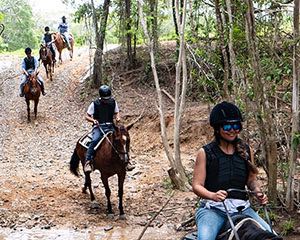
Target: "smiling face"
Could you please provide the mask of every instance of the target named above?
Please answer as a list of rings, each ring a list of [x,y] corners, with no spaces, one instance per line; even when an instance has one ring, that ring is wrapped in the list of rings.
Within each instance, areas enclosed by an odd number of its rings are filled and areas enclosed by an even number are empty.
[[[235,122],[231,123],[224,123],[220,128],[220,133],[221,139],[224,139],[225,141],[232,142],[237,138],[242,128],[241,123],[239,122]]]

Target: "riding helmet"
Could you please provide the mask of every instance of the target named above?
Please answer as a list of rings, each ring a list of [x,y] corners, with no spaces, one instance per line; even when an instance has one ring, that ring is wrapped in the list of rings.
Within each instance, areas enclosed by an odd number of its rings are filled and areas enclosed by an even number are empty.
[[[64,16],[62,16],[62,20],[65,20],[67,18]]]
[[[27,47],[25,50],[25,54],[30,54],[32,52],[31,48]]]
[[[100,86],[99,90],[99,94],[101,98],[105,99],[109,99],[111,96],[111,91],[110,87],[106,85],[101,85],[103,86]]]
[[[47,25],[44,30],[47,32],[48,31],[50,31],[50,29]]]
[[[215,106],[212,110],[210,114],[210,119],[209,119],[211,127],[217,128],[224,123],[229,122],[239,122],[239,123],[243,122],[243,118],[241,112],[237,106],[232,103],[224,101]]]

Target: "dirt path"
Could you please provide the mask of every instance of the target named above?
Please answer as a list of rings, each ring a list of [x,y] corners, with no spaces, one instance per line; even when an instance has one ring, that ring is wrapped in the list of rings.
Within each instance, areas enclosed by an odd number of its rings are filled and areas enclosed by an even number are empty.
[[[53,83],[45,79],[44,68],[40,70],[45,81],[47,96],[40,98],[37,119],[28,124],[25,100],[18,96],[20,59],[2,56],[0,61],[9,64],[1,68],[0,98],[1,110],[0,120],[1,124],[0,164],[1,172],[0,185],[0,224],[2,236],[6,239],[37,239],[93,239],[92,237],[104,239],[136,239],[149,219],[164,203],[168,198],[170,190],[164,188],[162,179],[166,178],[167,161],[163,159],[160,145],[159,128],[154,122],[155,116],[145,118],[132,132],[133,136],[140,132],[139,126],[148,126],[153,129],[148,129],[143,140],[132,137],[132,157],[137,166],[136,170],[128,174],[125,184],[125,208],[127,215],[127,221],[121,221],[117,219],[117,196],[115,178],[111,178],[113,207],[116,214],[113,220],[107,219],[105,213],[105,197],[98,171],[93,174],[93,183],[100,209],[96,210],[90,208],[89,196],[81,193],[83,178],[77,178],[69,172],[68,165],[73,149],[78,138],[91,127],[84,120],[85,111],[90,101],[80,101],[80,79],[88,65],[88,59],[87,50],[77,50],[73,61],[65,60],[63,64],[55,69]],[[145,234],[143,239],[179,239],[184,233],[175,231],[176,224],[191,216],[195,199],[193,193],[176,193],[169,203],[169,208],[157,217]],[[124,98],[126,92],[121,83],[115,83],[115,94],[123,111],[125,121],[129,121],[138,115],[141,109],[134,110],[137,99],[131,97]],[[140,95],[139,102],[149,104],[147,97],[144,93],[134,91],[136,96]],[[109,232],[104,229],[114,227]],[[10,75],[14,78],[7,79]]]

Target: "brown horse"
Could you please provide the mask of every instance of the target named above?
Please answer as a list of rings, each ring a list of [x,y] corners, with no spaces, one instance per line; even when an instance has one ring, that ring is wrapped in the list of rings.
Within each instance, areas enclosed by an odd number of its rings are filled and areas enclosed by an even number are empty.
[[[28,75],[28,80],[24,86],[25,102],[26,100],[27,108],[28,122],[30,122],[30,100],[34,101],[34,110],[35,118],[36,120],[37,114],[37,107],[39,102],[39,98],[41,93],[41,87],[37,79],[38,73],[35,74],[33,73]]]
[[[57,33],[52,33],[52,34],[54,38],[54,42],[59,53],[59,59],[60,63],[62,63],[62,59],[61,54],[63,49],[66,48],[67,48],[67,44],[64,39],[64,38],[60,33],[56,32]],[[74,38],[72,34],[70,32],[70,37],[71,37],[69,41],[70,45],[69,54],[72,61],[73,56],[74,42]]]
[[[109,187],[108,178],[116,174],[117,174],[118,178],[118,187],[119,207],[120,219],[125,219],[125,215],[123,207],[123,187],[126,174],[126,170],[125,169],[126,165],[129,161],[129,156],[130,140],[129,131],[133,124],[128,125],[130,126],[114,126],[114,132],[105,136],[103,140],[100,145],[96,151],[93,163],[93,168],[99,170],[101,174],[101,179],[103,184],[105,188],[105,193],[107,200],[107,212],[109,216],[113,215],[112,207],[110,199],[111,191]],[[78,169],[80,160],[84,167],[85,160],[86,148],[82,146],[80,142],[82,138],[78,140],[78,141],[70,162],[70,170],[74,175],[79,176]],[[92,189],[91,182],[90,173],[85,173],[85,182],[82,190],[85,194],[88,187],[90,193],[91,201],[94,202],[95,198]]]
[[[42,62],[45,68],[46,72],[47,80],[49,77],[48,75],[50,75],[50,80],[52,81],[52,75],[54,72],[54,67],[55,63],[53,57],[53,55],[49,47],[46,46],[48,45],[41,45],[41,47],[39,51],[40,59]]]

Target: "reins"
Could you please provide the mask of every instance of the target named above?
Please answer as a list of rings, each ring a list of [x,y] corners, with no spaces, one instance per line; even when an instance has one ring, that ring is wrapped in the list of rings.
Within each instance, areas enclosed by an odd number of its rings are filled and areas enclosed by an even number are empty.
[[[113,144],[103,130],[100,126],[96,126],[99,127],[100,131],[104,134],[104,136],[107,140],[111,146],[113,150],[117,153],[117,157],[118,156],[120,160],[122,160],[120,156],[118,155],[121,154],[128,154],[128,152],[120,152],[115,148]]]

